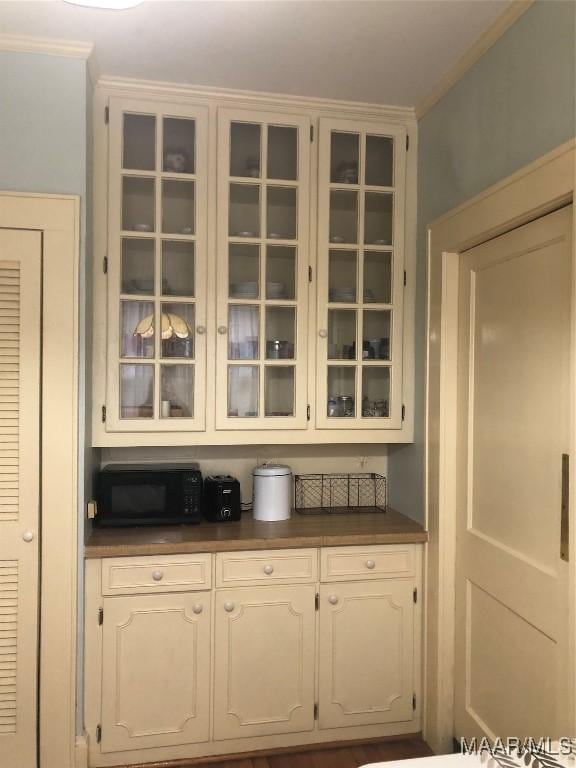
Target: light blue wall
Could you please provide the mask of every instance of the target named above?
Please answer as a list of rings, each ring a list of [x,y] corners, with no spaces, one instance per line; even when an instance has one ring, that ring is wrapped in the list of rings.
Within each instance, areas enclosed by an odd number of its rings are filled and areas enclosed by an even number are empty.
[[[74,58],[14,52],[0,51],[0,189],[7,191],[71,194],[79,195],[81,200],[81,232],[79,286],[79,452],[79,595],[83,595],[83,526],[85,501],[90,491],[92,455],[90,431],[91,303],[91,290],[87,290],[86,274],[91,274],[89,241],[90,227],[90,167],[88,161],[91,155],[89,121],[92,96],[86,61]],[[82,731],[82,718],[83,602],[82,598],[78,602],[78,688],[77,731]]]
[[[419,123],[418,220],[418,259],[416,314],[416,425],[414,445],[391,448],[389,454],[390,500],[392,506],[419,520],[424,517],[424,386],[426,291],[426,227],[432,220],[576,135],[576,59],[575,54],[576,4],[568,0],[539,0],[534,4]]]
[[[45,55],[0,51],[0,188],[4,190],[81,194],[84,198],[86,188],[86,64],[85,60]]]

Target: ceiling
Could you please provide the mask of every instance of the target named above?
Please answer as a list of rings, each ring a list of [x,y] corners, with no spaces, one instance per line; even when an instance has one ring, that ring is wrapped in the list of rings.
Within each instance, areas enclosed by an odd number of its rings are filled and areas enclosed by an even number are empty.
[[[480,35],[509,6],[509,0],[148,0],[134,9],[115,11],[78,7],[59,0],[0,0],[0,33],[94,42],[100,74],[182,83],[405,106],[416,106]]]

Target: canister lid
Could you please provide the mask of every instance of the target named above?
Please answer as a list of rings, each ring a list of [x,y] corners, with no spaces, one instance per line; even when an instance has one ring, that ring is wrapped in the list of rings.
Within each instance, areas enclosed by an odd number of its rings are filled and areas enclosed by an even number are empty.
[[[253,472],[253,476],[269,477],[276,476],[284,476],[291,475],[291,469],[288,465],[274,464],[263,464],[254,468]]]

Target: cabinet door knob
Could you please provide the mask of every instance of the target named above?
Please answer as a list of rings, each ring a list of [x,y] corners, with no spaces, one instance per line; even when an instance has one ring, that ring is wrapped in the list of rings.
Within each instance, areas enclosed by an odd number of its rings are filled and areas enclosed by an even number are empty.
[[[264,566],[264,570],[263,568],[265,574],[270,575],[274,572],[274,569],[272,565],[268,564]]]
[[[220,335],[225,335],[227,332],[227,327],[223,325],[219,325],[217,330]]]
[[[194,604],[192,609],[194,614],[201,614],[203,611],[203,605],[199,604]]]
[[[371,570],[374,569],[376,564],[374,560],[367,560],[366,563],[366,567]]]
[[[25,531],[22,536],[22,539],[27,543],[28,543],[32,542],[34,538],[34,534],[30,531]]]
[[[202,335],[206,333],[206,327],[203,325],[198,325],[196,329],[197,334]]]
[[[233,611],[235,607],[234,603],[228,601],[224,603],[224,610],[229,613]]]
[[[330,604],[335,605],[338,603],[339,599],[337,595],[330,595],[328,598],[328,600]]]
[[[327,338],[328,334],[328,331],[325,329],[320,329],[319,332],[319,336],[322,338]]]
[[[152,574],[152,577],[154,581],[161,581],[163,577],[163,572],[159,570],[155,570]]]

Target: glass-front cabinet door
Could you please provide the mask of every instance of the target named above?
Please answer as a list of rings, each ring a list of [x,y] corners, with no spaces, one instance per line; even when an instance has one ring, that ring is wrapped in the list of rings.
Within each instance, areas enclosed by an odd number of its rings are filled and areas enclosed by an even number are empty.
[[[353,121],[320,120],[319,153],[318,279],[317,373],[316,423],[318,427],[342,429],[400,428],[402,416],[402,336],[404,261],[404,214],[406,131],[401,127]]]
[[[305,429],[307,424],[306,346],[309,260],[308,248],[310,120],[293,115],[221,110],[219,114],[218,182],[216,427],[220,429]]]
[[[110,153],[108,215],[109,219],[108,286],[109,317],[106,427],[118,431],[201,430],[205,429],[206,329],[206,211],[207,113],[205,109],[122,99],[110,99]]]

